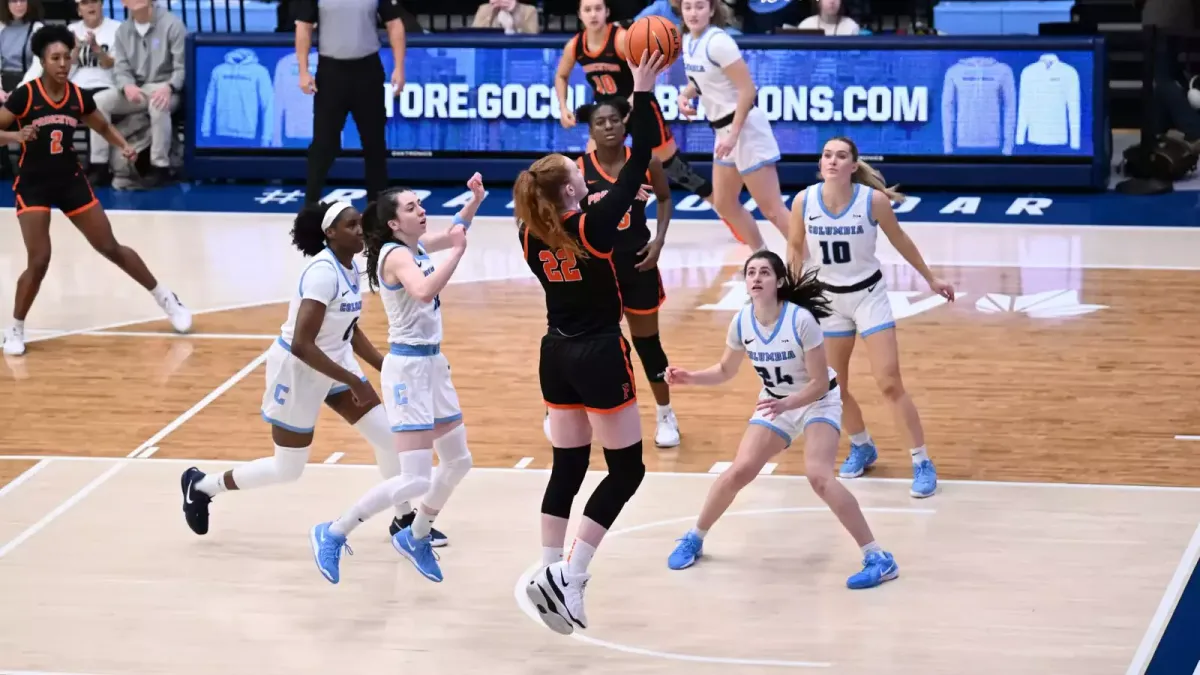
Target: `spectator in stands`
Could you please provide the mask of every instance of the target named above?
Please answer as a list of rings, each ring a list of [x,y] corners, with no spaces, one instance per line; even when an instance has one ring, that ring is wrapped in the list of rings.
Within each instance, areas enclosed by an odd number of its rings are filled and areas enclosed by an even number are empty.
[[[353,115],[363,148],[367,201],[374,201],[387,184],[386,108],[383,93],[385,75],[377,30],[380,20],[386,29],[394,63],[390,78],[393,94],[398,96],[404,87],[405,75],[406,34],[399,0],[343,0],[333,3],[314,0],[293,1],[296,5],[295,49],[299,63],[301,91],[315,95],[313,137],[309,150],[305,203],[314,204],[320,200],[328,172],[341,150],[341,137],[347,115]],[[319,26],[318,62],[315,79],[310,73],[308,60],[315,26]]]
[[[680,10],[681,0],[655,0],[636,15],[635,20],[643,18],[647,16],[661,16],[671,21],[682,28],[682,18],[680,14]],[[741,31],[732,26],[728,26],[724,29],[727,34],[733,36],[741,35]]]
[[[10,0],[6,2],[0,1],[0,105],[4,102],[12,91],[32,78],[30,74],[37,59],[33,54],[30,45],[31,36],[43,25],[44,12],[41,0]],[[8,146],[0,147],[0,174],[10,179],[14,174]]]
[[[1196,13],[1195,0],[1145,0],[1142,9],[1142,22],[1144,26],[1158,28],[1167,35],[1156,35],[1154,47],[1155,56],[1154,69],[1154,96],[1160,119],[1157,126],[1180,131],[1195,150],[1200,151],[1200,114],[1190,106],[1180,81],[1182,74],[1180,67],[1179,54],[1188,52],[1188,38],[1181,36],[1180,32],[1194,32],[1200,29],[1200,14]],[[1200,42],[1200,36],[1189,38],[1193,43]]]
[[[806,18],[798,25],[798,29],[820,29],[828,36],[838,36],[858,35],[861,27],[852,19],[842,13],[842,0],[817,0],[817,13]]]
[[[114,48],[119,21],[105,16],[101,0],[76,0],[76,7],[81,19],[72,23],[68,27],[75,35],[78,41],[78,48],[71,80],[75,84],[95,97],[103,91],[116,88],[113,71],[115,65]],[[94,131],[89,131],[90,162],[93,170],[90,178],[93,185],[104,185],[111,181],[108,145],[101,136]]]
[[[185,84],[185,49],[187,30],[180,20],[164,8],[155,7],[151,0],[122,0],[130,16],[116,30],[113,48],[114,56],[113,79],[115,87],[103,90],[95,96],[96,108],[111,120],[115,116],[148,111],[150,122],[150,161],[152,173],[147,182],[148,186],[165,184],[170,176],[170,154],[174,138],[171,114],[179,105],[179,95]],[[96,135],[91,135],[91,157],[109,157],[108,142]]]
[[[478,8],[472,24],[473,28],[502,28],[506,34],[536,34],[540,32],[538,12],[535,6],[511,0],[489,0]]]

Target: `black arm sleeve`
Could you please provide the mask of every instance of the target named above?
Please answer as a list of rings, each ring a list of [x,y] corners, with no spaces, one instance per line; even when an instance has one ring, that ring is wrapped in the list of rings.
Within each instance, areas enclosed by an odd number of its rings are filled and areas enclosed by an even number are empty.
[[[295,21],[311,24],[318,24],[319,16],[318,2],[315,0],[291,0],[290,7]]]
[[[632,206],[645,177],[651,159],[657,122],[652,106],[652,92],[634,92],[630,121],[632,132],[632,144],[631,153],[619,174],[616,183],[604,197],[587,209],[587,239],[592,246],[603,251],[611,250],[619,224]]]

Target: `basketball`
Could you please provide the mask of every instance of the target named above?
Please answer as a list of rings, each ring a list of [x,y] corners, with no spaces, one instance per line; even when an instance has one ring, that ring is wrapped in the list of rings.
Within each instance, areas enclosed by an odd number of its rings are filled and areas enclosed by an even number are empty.
[[[627,30],[627,50],[630,60],[637,63],[644,51],[649,51],[651,56],[656,52],[663,52],[668,66],[674,63],[681,53],[681,35],[676,25],[663,17],[654,15],[637,20]]]

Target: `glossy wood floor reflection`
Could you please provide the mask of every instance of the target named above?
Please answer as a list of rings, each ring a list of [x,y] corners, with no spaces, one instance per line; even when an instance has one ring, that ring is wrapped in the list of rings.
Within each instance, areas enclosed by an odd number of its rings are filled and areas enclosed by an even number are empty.
[[[338,513],[378,479],[372,466],[312,466],[296,484],[217,496],[210,535],[198,539],[183,524],[176,485],[183,462],[156,459],[130,462],[56,461],[10,495],[0,513],[0,538],[27,525],[48,507],[109,473],[110,477],[54,522],[0,560],[0,670],[108,675],[417,672],[442,675],[483,672],[516,675],[570,672],[711,675],[817,671],[851,675],[1011,675],[1018,672],[1081,675],[1125,672],[1200,511],[1200,492],[956,484],[934,499],[916,503],[890,483],[856,481],[850,484],[880,540],[897,556],[901,577],[877,590],[848,591],[844,578],[856,569],[860,552],[801,478],[774,476],[752,484],[708,537],[705,557],[692,569],[674,572],[664,565],[675,539],[689,526],[711,477],[649,474],[594,562],[587,597],[590,628],[577,639],[556,635],[534,620],[517,592],[539,555],[537,514],[545,472],[484,469],[469,475],[438,522],[453,539],[439,554],[446,581],[431,584],[395,553],[387,539],[386,518],[369,521],[352,534],[355,555],[343,557],[341,582],[333,587],[312,564],[306,528]],[[601,476],[593,472],[582,489],[589,493]]]

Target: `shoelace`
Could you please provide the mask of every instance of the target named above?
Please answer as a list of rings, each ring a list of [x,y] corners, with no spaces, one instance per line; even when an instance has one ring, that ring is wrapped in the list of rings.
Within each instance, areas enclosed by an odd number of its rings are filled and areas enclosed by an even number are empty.
[[[916,467],[915,479],[918,480],[929,478],[933,472],[933,466],[928,462],[923,462]]]
[[[322,542],[322,552],[333,555],[336,559],[340,559],[341,555],[342,549],[351,556],[355,554],[347,541],[339,545],[331,536]]]
[[[675,541],[681,542],[686,553],[694,556],[699,549],[701,541],[688,537],[684,537]]]

